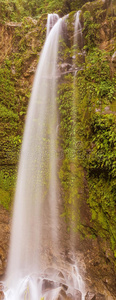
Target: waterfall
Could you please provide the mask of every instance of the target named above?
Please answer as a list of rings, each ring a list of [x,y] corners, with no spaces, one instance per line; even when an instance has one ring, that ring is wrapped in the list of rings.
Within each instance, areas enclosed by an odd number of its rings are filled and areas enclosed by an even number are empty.
[[[64,271],[64,267],[57,263],[57,270],[54,266],[53,260],[54,254],[59,254],[59,218],[58,201],[59,197],[58,170],[58,158],[57,143],[58,133],[57,129],[58,123],[58,114],[56,98],[57,86],[57,64],[59,41],[62,34],[62,26],[64,21],[56,15],[48,15],[47,28],[47,37],[40,58],[35,77],[30,101],[28,109],[20,159],[13,215],[9,256],[5,285],[7,287],[4,291],[5,300],[19,300],[26,299],[37,300],[43,298],[52,300],[56,299],[61,287],[65,284],[69,293],[74,289],[80,289],[82,293],[82,280],[78,272],[76,265],[71,266],[71,271]],[[53,290],[50,295],[44,286],[47,280],[50,284],[54,286]],[[48,254],[49,249],[52,249],[52,259]]]
[[[11,285],[15,285],[17,279],[22,278],[30,273],[42,270],[42,265],[43,261],[42,257],[44,248],[46,248],[46,239],[50,246],[55,247],[56,243],[57,235],[55,231],[57,228],[57,185],[56,181],[57,171],[57,160],[56,145],[57,133],[56,129],[57,123],[57,107],[55,99],[56,93],[56,68],[58,48],[58,42],[62,27],[62,19],[59,19],[49,34],[44,46],[37,69],[33,87],[32,94],[28,110],[24,136],[19,167],[13,216],[12,227],[10,251],[7,272],[7,277]]]
[[[59,18],[60,17],[56,14],[48,14],[47,23],[47,33],[46,35],[47,37],[50,31],[58,20]]]

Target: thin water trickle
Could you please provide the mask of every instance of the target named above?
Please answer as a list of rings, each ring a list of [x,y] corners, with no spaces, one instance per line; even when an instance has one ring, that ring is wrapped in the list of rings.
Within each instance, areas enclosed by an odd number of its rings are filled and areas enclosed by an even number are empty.
[[[81,49],[83,45],[83,41],[82,28],[80,20],[80,16],[81,10],[79,10],[75,15],[74,31],[74,42],[73,40],[74,46],[73,62],[74,72],[75,72],[74,76],[74,78],[77,72],[76,59],[76,54],[80,52],[78,51],[77,53],[77,49],[80,50],[81,50]]]
[[[73,50],[73,68],[74,72],[73,79],[73,88],[72,115],[73,133],[71,136],[71,148],[72,158],[71,162],[75,165],[79,164],[78,155],[78,149],[77,142],[78,138],[77,125],[78,105],[78,95],[76,85],[76,76],[79,68],[77,58],[78,54],[81,50],[82,44],[83,43],[82,28],[80,21],[80,15],[81,11],[79,11],[75,14],[74,29]],[[75,253],[76,245],[76,239],[74,229],[77,225],[78,223],[78,219],[76,213],[77,208],[75,202],[78,202],[78,196],[79,198],[78,189],[78,184],[75,180],[75,184],[71,185],[72,182],[74,177],[73,171],[71,172],[70,173],[70,195],[74,194],[72,193],[74,188],[77,192],[76,201],[72,201],[70,207],[72,220],[71,218],[70,223],[70,243],[72,247],[73,251],[73,253]],[[72,270],[73,284],[74,288],[77,289],[82,292],[82,300],[86,299],[85,298],[85,286],[81,276],[80,276],[78,268],[76,264],[72,266]]]
[[[79,19],[80,13],[82,11],[78,11],[74,16],[74,29],[73,48],[73,73],[73,88],[72,107],[72,115],[73,133],[70,138],[71,142],[71,149],[70,149],[72,154],[71,158],[72,160],[71,161],[74,165],[77,164],[77,158],[78,160],[77,153],[77,130],[76,126],[77,124],[77,113],[78,115],[77,106],[76,87],[76,75],[78,66],[76,58],[76,55],[78,55],[79,43],[80,34],[82,33],[82,29],[81,24]],[[70,242],[74,249],[72,250],[75,251],[75,237],[74,228],[76,228],[77,224],[77,220],[75,208],[75,201],[72,201],[70,207],[71,213],[70,228],[71,232],[70,237]],[[73,193],[73,189],[78,190],[77,183],[76,181],[74,186],[74,183],[73,185],[71,184],[73,180],[73,172],[74,171],[70,172],[70,198]]]
[[[62,33],[63,24],[64,20],[60,18],[56,15],[48,15],[47,30],[47,36],[39,62],[36,73],[27,115],[26,123],[19,166],[17,183],[13,214],[11,238],[6,279],[4,285],[5,286],[4,293],[5,300],[37,300],[41,298],[55,300],[60,292],[63,284],[67,285],[67,291],[73,293],[73,289],[79,289],[83,293],[83,283],[78,271],[76,265],[72,266],[70,272],[66,271],[61,259],[60,254],[59,216],[60,214],[58,205],[59,193],[58,168],[57,142],[58,134],[57,128],[59,119],[56,100],[57,84],[56,80],[58,51],[60,37]],[[46,288],[46,284],[52,286],[49,292]],[[54,264],[54,257],[56,261]]]
[[[74,48],[78,48],[76,47],[80,48],[82,47],[83,39],[82,32],[82,28],[80,20],[80,16],[81,10],[80,10],[76,13],[75,17],[74,32]]]

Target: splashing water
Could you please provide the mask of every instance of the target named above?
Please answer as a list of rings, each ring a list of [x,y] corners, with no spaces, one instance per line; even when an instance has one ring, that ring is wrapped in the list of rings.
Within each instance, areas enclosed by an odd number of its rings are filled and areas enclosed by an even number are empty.
[[[84,288],[83,282],[81,277],[79,274],[78,269],[76,265],[72,265],[71,269],[68,273],[66,270],[60,269],[56,269],[50,268],[46,269],[47,274],[42,275],[34,274],[34,273],[24,277],[17,282],[14,289],[12,288],[6,289],[6,291],[4,291],[5,300],[32,300],[30,299],[36,300],[40,299],[49,300],[53,300],[57,299],[58,296],[60,291],[64,287],[65,287],[66,293],[69,294],[73,295],[74,298],[79,292],[79,299],[81,299],[81,294],[79,291],[83,292],[82,291]],[[82,299],[84,300],[84,296],[82,294]],[[75,298],[78,299],[77,297]]]
[[[43,298],[52,300],[56,299],[63,284],[67,285],[67,292],[73,293],[73,289],[78,289],[83,293],[83,282],[75,265],[72,266],[70,272],[64,270],[61,265],[55,269],[53,261],[48,254],[48,249],[52,249],[53,256],[59,254],[59,241],[60,237],[58,232],[59,218],[58,202],[59,194],[59,188],[57,176],[58,171],[57,136],[58,116],[56,99],[57,85],[56,79],[57,77],[57,64],[59,40],[62,33],[62,28],[64,20],[61,19],[56,15],[48,15],[47,28],[47,36],[43,50],[39,62],[36,73],[29,106],[27,116],[21,154],[18,175],[16,192],[14,206],[10,247],[6,279],[4,293],[5,300],[37,300]],[[52,287],[51,292],[44,287],[49,283]]]

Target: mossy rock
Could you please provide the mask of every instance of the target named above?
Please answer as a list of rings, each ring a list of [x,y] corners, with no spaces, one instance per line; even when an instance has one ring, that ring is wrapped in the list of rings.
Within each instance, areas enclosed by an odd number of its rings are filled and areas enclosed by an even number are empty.
[[[5,209],[6,208],[8,210],[9,210],[10,200],[11,202],[11,197],[9,191],[6,191],[0,188],[0,205],[3,205]]]

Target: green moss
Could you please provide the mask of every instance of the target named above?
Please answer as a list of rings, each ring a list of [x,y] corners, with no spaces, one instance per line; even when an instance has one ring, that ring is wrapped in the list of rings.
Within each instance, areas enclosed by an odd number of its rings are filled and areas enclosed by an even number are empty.
[[[83,169],[80,164],[78,153],[79,149],[78,148],[79,143],[78,138],[78,128],[76,120],[77,107],[74,101],[73,79],[73,75],[69,74],[62,77],[62,82],[59,86],[58,99],[57,99],[59,107],[60,120],[59,139],[60,151],[62,154],[60,161],[59,176],[61,184],[61,190],[63,191],[62,195],[64,206],[64,211],[63,215],[68,223],[68,228],[73,227],[74,230],[78,230],[82,232],[83,226],[80,222],[80,213],[82,202],[81,202],[83,195],[84,184],[83,181]]]
[[[67,0],[37,0],[39,1],[33,0],[0,0],[1,14],[0,21],[19,21],[26,17],[30,16],[35,18],[38,19],[41,14],[46,13],[52,13],[56,12],[57,13],[59,12],[61,16],[63,16],[68,13],[75,10],[79,10],[84,3],[88,1],[84,0],[71,0],[73,1]]]
[[[16,173],[11,174],[10,170],[6,168],[5,169],[4,171],[0,171],[0,204],[8,210],[10,209],[12,200],[13,200],[14,193],[14,189],[16,180]]]
[[[7,191],[3,191],[5,190],[0,189],[0,204],[2,205],[7,209],[9,209],[9,204],[11,199],[10,198],[10,193]]]

